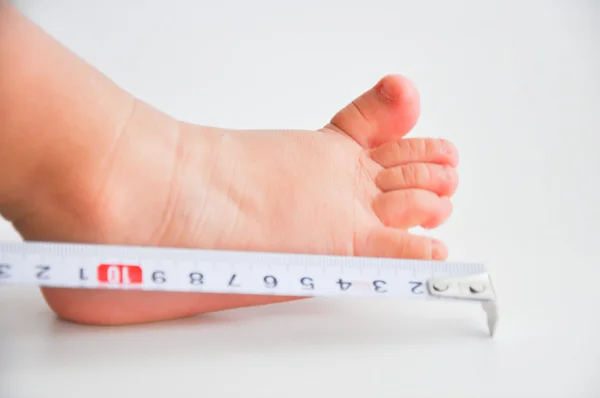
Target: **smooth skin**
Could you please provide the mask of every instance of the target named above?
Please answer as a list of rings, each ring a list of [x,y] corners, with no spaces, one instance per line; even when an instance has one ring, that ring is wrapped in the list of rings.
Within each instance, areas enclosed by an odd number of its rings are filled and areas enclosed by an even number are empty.
[[[244,131],[193,125],[176,119],[134,97],[53,39],[7,2],[0,2],[0,213],[11,222],[25,240],[80,242],[341,255],[446,260],[447,248],[438,240],[409,233],[411,227],[435,228],[445,222],[452,212],[451,198],[458,184],[456,147],[446,140],[405,138],[416,123],[420,113],[419,94],[411,81],[400,75],[388,75],[340,111],[321,128],[314,131]],[[215,311],[294,300],[298,297],[90,290],[42,288],[43,295],[50,308],[62,319],[84,324],[115,325],[159,321]]]

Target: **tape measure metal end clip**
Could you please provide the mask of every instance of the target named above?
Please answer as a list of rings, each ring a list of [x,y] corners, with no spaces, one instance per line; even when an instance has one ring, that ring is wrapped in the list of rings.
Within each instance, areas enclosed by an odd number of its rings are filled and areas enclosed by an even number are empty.
[[[490,336],[494,336],[496,330],[498,315],[496,299],[496,295],[489,275],[488,273],[479,274],[459,277],[439,277],[428,279],[428,285],[429,293],[433,296],[442,298],[464,300],[480,301],[487,316],[487,323]]]

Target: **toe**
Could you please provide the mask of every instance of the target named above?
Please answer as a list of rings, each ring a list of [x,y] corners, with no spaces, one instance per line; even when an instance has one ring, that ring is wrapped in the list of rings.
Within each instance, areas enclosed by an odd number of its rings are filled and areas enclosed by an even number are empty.
[[[393,190],[417,188],[431,191],[441,196],[445,196],[449,197],[453,195],[458,185],[458,172],[452,167],[429,163],[410,163],[408,164],[394,167],[382,170],[376,178],[376,183],[379,189],[384,192],[388,192]]]
[[[419,226],[426,228],[433,228],[438,226],[445,222],[452,212],[452,204],[449,198],[445,197],[441,197],[430,191],[421,189],[405,189],[387,192],[380,195],[376,198],[373,204],[373,209],[375,213],[384,225],[390,227],[403,229],[407,229]]]
[[[356,250],[356,255],[361,256],[397,258],[424,260],[436,260],[443,261],[447,259],[448,255],[448,251],[445,245],[440,241],[433,238],[423,236],[415,235],[405,231],[384,227],[380,227],[374,229],[367,234],[361,245],[357,245]]]
[[[454,167],[458,166],[458,152],[455,146],[450,142],[443,139],[423,138],[410,138],[386,143],[371,150],[370,153],[372,159],[383,167],[387,168],[415,162],[433,163],[443,165],[448,165]]]
[[[327,128],[342,132],[348,135],[366,149],[373,148],[387,142],[397,140],[406,135],[415,125],[420,113],[420,99],[417,89],[411,81],[404,77],[397,75],[389,75],[380,80],[375,86],[350,103],[333,117]]]

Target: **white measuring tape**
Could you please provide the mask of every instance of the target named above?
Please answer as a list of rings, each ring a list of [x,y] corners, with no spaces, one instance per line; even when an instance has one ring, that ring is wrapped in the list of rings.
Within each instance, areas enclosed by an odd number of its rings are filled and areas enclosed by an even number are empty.
[[[493,336],[497,321],[496,296],[489,276],[483,264],[378,258],[192,249],[43,242],[0,243],[0,285],[4,284],[72,288],[94,288],[211,293],[246,294],[290,296],[381,297],[429,300],[439,299],[480,301],[486,313],[489,332]]]

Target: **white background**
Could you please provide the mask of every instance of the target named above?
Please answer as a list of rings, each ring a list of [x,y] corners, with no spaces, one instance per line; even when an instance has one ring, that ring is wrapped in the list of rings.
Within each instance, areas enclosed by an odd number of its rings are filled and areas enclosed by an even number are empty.
[[[266,0],[209,2],[175,1],[18,1],[19,7],[54,36],[134,94],[181,119],[202,124],[238,128],[320,128],[340,108],[387,73],[404,73],[418,84],[422,97],[422,116],[413,136],[444,136],[459,147],[461,181],[451,220],[431,234],[448,242],[451,260],[484,262],[492,273],[499,297],[500,323],[496,339],[486,338],[484,313],[477,306],[358,301],[336,302],[317,300],[233,311],[174,322],[123,328],[92,328],[57,322],[35,289],[0,289],[0,398],[85,396],[90,398],[111,396],[294,397],[328,396],[343,397],[600,397],[600,274],[598,222],[600,218],[598,187],[600,168],[600,1],[559,1],[368,1],[306,0],[299,2]],[[19,239],[7,223],[0,231],[2,240]]]

